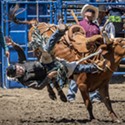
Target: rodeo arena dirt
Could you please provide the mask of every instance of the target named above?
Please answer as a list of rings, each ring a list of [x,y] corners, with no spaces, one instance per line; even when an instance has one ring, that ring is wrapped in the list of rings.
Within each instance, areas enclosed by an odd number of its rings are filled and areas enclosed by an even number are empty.
[[[50,1],[32,0],[0,0],[0,9],[1,15],[0,22],[0,125],[125,125],[125,57],[125,1],[123,0],[116,1],[108,0],[95,0],[95,2],[92,0],[54,0]],[[51,51],[46,48],[48,43],[53,41],[56,41],[52,47]],[[89,92],[94,92],[97,97],[95,90],[99,91],[98,100]],[[77,80],[77,86],[72,85],[69,79]],[[68,99],[68,95],[72,94],[73,100]],[[81,71],[80,67],[85,69]]]
[[[98,120],[94,120],[90,122],[88,119],[88,113],[84,104],[81,96],[79,92],[77,94],[76,99],[75,101],[71,103],[67,102],[66,103],[62,102],[59,98],[55,101],[52,101],[48,96],[48,94],[45,87],[45,89],[44,89],[40,91],[32,89],[12,89],[6,90],[0,89],[0,125],[72,125],[79,125],[83,124],[88,125],[118,125],[118,123],[113,123],[109,117],[109,113],[102,102],[100,103],[93,103],[93,107],[95,118]],[[111,102],[114,110],[118,116],[122,121],[123,122],[119,124],[121,125],[125,125],[125,110],[124,112],[125,106],[125,85],[124,83],[122,84],[110,84],[110,88],[109,90],[110,92]],[[64,88],[64,90],[67,94],[67,88]]]

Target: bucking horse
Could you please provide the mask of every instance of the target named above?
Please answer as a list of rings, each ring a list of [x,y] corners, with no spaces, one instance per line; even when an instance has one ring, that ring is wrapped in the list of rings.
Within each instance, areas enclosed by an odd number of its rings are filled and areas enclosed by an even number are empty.
[[[117,68],[122,58],[124,57],[125,53],[125,38],[119,38],[109,39],[107,34],[104,31],[103,35],[96,35],[92,37],[88,38],[85,37],[85,32],[83,28],[81,26],[77,25],[72,25],[65,34],[59,41],[55,46],[53,50],[53,56],[57,57],[62,58],[71,62],[72,61],[77,61],[83,58],[84,57],[88,56],[92,53],[101,49],[102,49],[102,52],[95,56],[87,60],[82,60],[81,63],[93,63],[97,60],[101,60],[105,59],[106,61],[106,67],[103,72],[93,74],[89,73],[83,73],[76,75],[75,76],[74,80],[75,80],[81,93],[83,99],[89,114],[89,118],[90,120],[94,120],[95,118],[93,114],[93,109],[92,104],[89,97],[89,92],[93,91],[98,90],[106,107],[108,110],[111,117],[113,121],[118,123],[121,121],[113,110],[110,99],[109,92],[109,82],[111,78],[113,73]],[[15,7],[9,16],[10,16],[10,19],[16,23],[21,24],[28,24],[32,25],[31,29],[29,31],[29,42],[32,42],[32,35],[34,31],[39,30],[39,34],[41,38],[41,42],[42,42],[46,43],[52,34],[53,33],[54,33],[57,28],[57,26],[45,23],[36,23],[36,21],[21,21],[16,18],[15,15],[16,12],[18,7]],[[40,47],[33,51],[36,52],[41,52],[42,54]]]

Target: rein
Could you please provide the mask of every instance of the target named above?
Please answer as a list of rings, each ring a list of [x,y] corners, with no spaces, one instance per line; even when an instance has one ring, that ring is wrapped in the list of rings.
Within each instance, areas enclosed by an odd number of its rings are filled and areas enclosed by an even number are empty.
[[[110,66],[109,66],[106,64],[107,69],[113,73],[115,71],[111,69]]]

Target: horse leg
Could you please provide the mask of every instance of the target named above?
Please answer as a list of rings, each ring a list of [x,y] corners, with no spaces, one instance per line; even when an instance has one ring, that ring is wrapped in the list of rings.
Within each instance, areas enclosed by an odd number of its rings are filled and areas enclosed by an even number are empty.
[[[47,90],[49,94],[50,99],[55,100],[57,99],[55,92],[54,93],[52,86],[51,88],[50,84],[47,85]]]
[[[96,118],[94,116],[92,110],[93,109],[92,104],[89,97],[89,93],[87,89],[87,86],[86,85],[82,83],[78,83],[78,87],[80,91],[85,104],[89,114],[89,117],[90,121]]]
[[[58,94],[60,97],[60,98],[63,102],[67,102],[67,99],[64,93],[60,87],[57,81],[55,83],[54,81],[54,86],[57,90]]]
[[[103,101],[109,112],[109,114],[113,121],[119,123],[121,122],[118,118],[114,111],[113,110],[110,99],[109,94],[109,86],[108,81],[106,85],[106,81],[103,86],[103,83],[100,89],[99,87],[99,91]]]

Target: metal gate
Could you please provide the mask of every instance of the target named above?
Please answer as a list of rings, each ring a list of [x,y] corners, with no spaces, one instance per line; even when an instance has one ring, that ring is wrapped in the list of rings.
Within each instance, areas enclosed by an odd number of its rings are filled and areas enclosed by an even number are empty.
[[[11,38],[23,48],[27,58],[27,60],[35,60],[35,58],[32,53],[29,53],[28,48],[28,43],[27,45],[28,39],[28,34],[29,26],[21,24],[22,25],[18,25],[12,22],[9,22],[8,15],[9,9],[14,6],[18,3],[20,7],[20,10],[18,10],[23,12],[16,16],[21,20],[27,20],[36,19],[41,22],[53,23],[57,23],[57,4],[56,2],[42,1],[10,1],[4,0],[1,2],[2,24],[2,31],[4,32],[4,36],[11,36]],[[23,87],[20,83],[9,81],[6,82],[6,76],[5,74],[6,64],[4,63],[3,62],[5,59],[0,60],[2,61],[2,65],[1,69],[3,78],[1,79],[2,87],[5,83],[7,85],[5,86],[9,88],[18,87]],[[10,54],[10,58],[9,63],[11,63],[12,64],[17,62],[18,60],[18,56],[16,51],[11,47],[9,47]]]

